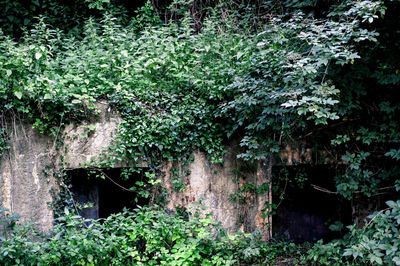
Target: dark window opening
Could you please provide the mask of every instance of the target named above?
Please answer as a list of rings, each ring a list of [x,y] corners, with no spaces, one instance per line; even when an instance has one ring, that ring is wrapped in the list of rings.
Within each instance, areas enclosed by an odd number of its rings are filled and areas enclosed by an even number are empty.
[[[345,227],[352,223],[352,212],[350,202],[335,194],[324,192],[320,190],[336,191],[334,177],[336,173],[334,168],[328,165],[302,165],[298,166],[275,166],[273,169],[274,183],[273,202],[279,205],[273,218],[273,231],[275,237],[289,239],[298,243],[305,242],[314,242],[320,239],[329,240],[339,237],[344,233]],[[340,228],[340,224],[344,225],[342,231],[333,231],[329,229],[329,226],[334,224]]]
[[[71,185],[71,191],[79,213],[82,217],[91,219],[106,218],[112,214],[120,212],[125,208],[134,208],[137,206],[142,206],[148,204],[148,200],[138,196],[136,192],[131,191],[130,188],[135,187],[137,181],[145,182],[145,178],[144,171],[137,173],[130,173],[128,179],[121,177],[121,173],[127,169],[125,168],[113,168],[111,169],[103,169],[100,171],[104,173],[104,178],[101,178],[95,175],[101,173],[98,171],[93,171],[86,169],[78,169],[68,170],[67,174],[70,179]]]

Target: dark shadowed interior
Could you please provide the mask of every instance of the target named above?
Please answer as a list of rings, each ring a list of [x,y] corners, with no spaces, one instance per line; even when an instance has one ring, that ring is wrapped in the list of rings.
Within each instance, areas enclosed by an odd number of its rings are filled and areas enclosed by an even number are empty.
[[[278,238],[290,239],[298,243],[307,241],[314,242],[320,239],[329,240],[340,237],[340,232],[334,232],[329,230],[329,226],[336,222],[340,222],[346,226],[351,223],[351,206],[350,202],[333,193],[323,192],[320,189],[333,192],[336,191],[334,180],[335,172],[330,166],[324,165],[301,165],[286,167],[288,174],[288,182],[283,181],[279,184],[280,190],[275,193],[273,201],[275,204],[279,204],[276,215],[273,216],[273,227],[274,235]],[[274,176],[278,176],[279,172],[283,169],[280,165],[273,168]],[[279,197],[285,189],[282,202]]]
[[[148,203],[147,200],[137,196],[137,194],[133,191],[128,191],[133,187],[137,181],[144,181],[144,172],[130,174],[130,178],[127,180],[121,178],[121,172],[123,168],[114,168],[110,169],[101,169],[104,174],[104,179],[97,176],[86,169],[75,169],[67,171],[68,176],[70,177],[72,186],[71,190],[74,199],[77,205],[84,206],[79,210],[81,217],[94,219],[105,218],[114,213],[117,213],[121,211],[125,208],[134,208],[139,205],[142,206]]]

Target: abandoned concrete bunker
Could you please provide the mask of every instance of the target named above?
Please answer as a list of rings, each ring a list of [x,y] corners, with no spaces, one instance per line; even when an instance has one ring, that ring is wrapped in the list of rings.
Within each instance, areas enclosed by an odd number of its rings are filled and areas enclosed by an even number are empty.
[[[329,192],[334,190],[333,178],[334,172],[328,162],[315,162],[311,150],[294,145],[281,152],[281,159],[285,164],[274,162],[260,162],[251,164],[237,158],[239,145],[233,143],[227,146],[223,165],[212,164],[200,150],[192,154],[193,159],[184,178],[185,189],[176,191],[172,183],[173,162],[164,162],[162,183],[166,197],[165,208],[171,211],[178,209],[189,210],[193,204],[200,203],[206,207],[205,212],[212,213],[214,219],[220,222],[229,232],[242,231],[249,232],[260,230],[266,239],[271,237],[286,238],[299,242],[334,238],[335,234],[329,230],[329,226],[337,221],[348,224],[364,217],[371,209],[379,206],[384,199],[377,200],[374,206],[351,205],[347,202],[339,200],[335,195]],[[88,164],[92,160],[102,155],[110,143],[118,128],[121,119],[118,114],[110,111],[106,103],[98,103],[101,113],[98,119],[91,124],[95,130],[88,135],[84,136],[89,124],[69,125],[64,128],[62,146],[58,148],[54,138],[38,133],[30,123],[18,119],[9,124],[10,148],[0,159],[0,208],[7,208],[10,212],[22,215],[22,221],[33,221],[39,230],[46,232],[52,228],[55,215],[52,207],[64,185],[57,176],[61,171],[69,181],[69,190],[81,216],[94,219],[103,218],[127,208],[134,208],[149,203],[152,195],[147,198],[139,198],[136,192],[131,190],[136,182],[145,182],[146,164],[142,165],[141,171],[134,173],[134,177],[124,181],[120,173],[129,170],[129,165],[116,165],[112,168],[99,169],[104,174],[102,178],[96,178]],[[252,193],[262,186],[266,186],[263,193]],[[278,207],[272,212],[267,212],[270,206]],[[287,179],[273,177],[286,174]],[[301,183],[301,187],[292,185],[297,182]],[[273,187],[279,187],[277,191],[271,191]],[[280,179],[281,184],[272,184]]]

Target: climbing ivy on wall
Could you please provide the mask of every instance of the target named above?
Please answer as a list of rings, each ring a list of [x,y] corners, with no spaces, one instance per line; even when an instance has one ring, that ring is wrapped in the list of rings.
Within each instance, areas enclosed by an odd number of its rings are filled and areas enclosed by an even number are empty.
[[[387,190],[400,191],[398,160],[400,156],[399,99],[396,95],[400,81],[400,59],[394,55],[400,54],[399,14],[399,1],[296,1],[244,1],[240,0],[220,1],[149,1],[138,9],[130,9],[125,1],[88,0],[61,5],[61,1],[34,1],[26,8],[20,8],[20,1],[0,1],[8,16],[1,17],[0,47],[0,155],[9,148],[7,123],[16,118],[28,120],[40,133],[57,138],[65,125],[97,119],[96,101],[105,100],[122,116],[122,121],[106,155],[98,158],[87,166],[97,175],[101,167],[111,167],[122,161],[134,166],[146,161],[153,171],[147,176],[153,186],[160,183],[156,174],[162,161],[170,160],[181,167],[172,170],[175,190],[184,189],[186,183],[179,177],[188,173],[186,169],[193,151],[202,149],[213,163],[222,163],[226,144],[232,140],[239,141],[242,151],[239,157],[252,163],[278,154],[286,142],[301,141],[318,151],[325,150],[336,167],[336,191],[329,192],[350,200],[360,194],[371,197]],[[384,237],[391,246],[379,246],[379,253],[348,247],[372,242],[353,226],[347,238],[328,246],[319,244],[309,252],[309,260],[329,263],[342,260],[342,256],[353,257],[355,261],[364,263],[360,254],[368,256],[368,263],[398,263],[395,235],[399,202],[389,202],[390,210],[376,215],[367,236],[377,243],[383,239],[376,232],[386,227]],[[232,201],[245,202],[250,193],[266,193],[270,184],[255,185],[245,183],[231,197]],[[300,172],[294,178],[283,172],[276,176],[284,183],[303,184],[306,177]],[[63,203],[71,204],[67,184],[64,192],[58,194]],[[63,216],[65,205],[55,202],[56,215]],[[147,196],[146,185],[138,184],[136,190]],[[60,18],[58,14],[69,14],[77,20]],[[128,179],[131,171],[139,170],[134,168],[123,173]],[[285,191],[277,190],[280,200]],[[331,257],[336,245],[341,248]],[[382,252],[392,255],[386,259]]]
[[[286,140],[304,138],[312,144],[324,145],[332,140],[329,150],[344,155],[341,160],[350,165],[337,179],[338,193],[348,198],[355,192],[361,191],[367,195],[373,195],[375,187],[381,183],[374,179],[375,170],[361,166],[372,156],[371,144],[378,141],[385,145],[378,152],[387,159],[398,159],[397,110],[392,99],[380,95],[379,102],[374,101],[363,106],[362,102],[374,89],[367,84],[354,84],[353,78],[364,79],[367,72],[361,66],[373,65],[372,47],[377,46],[384,51],[396,51],[397,47],[389,45],[384,34],[389,26],[379,24],[388,4],[392,10],[397,8],[396,3],[385,3],[381,1],[357,1],[329,2],[317,10],[311,1],[300,3],[293,1],[283,4],[272,1],[253,6],[232,0],[233,8],[223,1],[208,6],[178,1],[160,6],[148,3],[141,8],[133,19],[114,8],[105,9],[94,1],[88,1],[91,8],[102,10],[100,15],[85,20],[78,35],[62,31],[57,23],[47,17],[41,17],[16,41],[13,36],[0,33],[0,107],[3,117],[17,116],[29,120],[41,132],[55,137],[59,129],[71,122],[78,123],[96,116],[96,100],[107,99],[113,109],[118,110],[123,119],[109,152],[105,157],[93,162],[92,166],[112,166],[123,160],[133,165],[146,160],[155,170],[162,160],[186,161],[195,149],[202,149],[213,163],[222,163],[226,141],[237,138],[244,151],[240,157],[246,160],[258,160],[278,151]],[[396,61],[383,61],[373,76],[381,86],[394,87],[398,84]],[[365,127],[349,128],[346,121],[358,120],[364,110],[378,111],[385,115],[381,124],[382,132]],[[386,168],[379,173],[379,179],[393,180],[397,174],[390,162],[385,161]],[[362,150],[345,145],[352,139],[363,144],[368,149]],[[345,126],[336,131],[336,122]],[[341,74],[349,70],[349,78]],[[368,123],[364,116],[364,125]]]

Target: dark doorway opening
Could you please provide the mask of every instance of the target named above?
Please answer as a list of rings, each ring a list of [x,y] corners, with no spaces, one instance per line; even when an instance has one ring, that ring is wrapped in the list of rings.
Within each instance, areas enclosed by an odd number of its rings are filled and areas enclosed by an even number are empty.
[[[145,179],[144,170],[138,173],[129,173],[129,178],[121,178],[121,172],[128,170],[127,168],[113,168],[111,169],[101,169],[101,171],[92,171],[88,169],[78,169],[68,170],[67,173],[71,183],[71,192],[78,209],[79,214],[83,217],[93,219],[106,218],[112,214],[120,212],[125,208],[134,208],[139,205],[140,206],[148,204],[148,200],[138,196],[136,192],[129,189],[135,187],[137,181],[145,183]],[[99,174],[103,174],[103,178],[98,177]]]
[[[329,240],[339,237],[344,233],[345,226],[351,224],[352,220],[351,203],[337,195],[325,191],[336,191],[334,179],[336,172],[334,168],[328,165],[301,165],[297,166],[274,166],[273,171],[274,183],[273,202],[279,205],[273,218],[273,229],[274,237],[288,239],[298,243],[305,242],[314,242],[320,239]],[[328,228],[335,224],[337,229],[344,225],[343,229],[338,231],[333,231]]]

